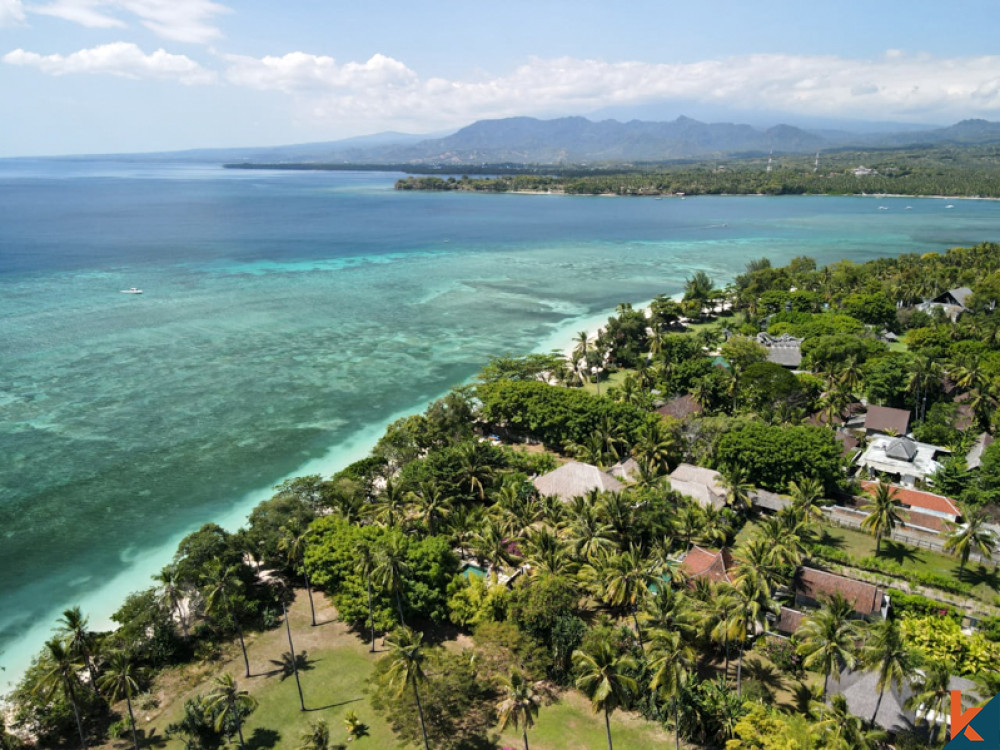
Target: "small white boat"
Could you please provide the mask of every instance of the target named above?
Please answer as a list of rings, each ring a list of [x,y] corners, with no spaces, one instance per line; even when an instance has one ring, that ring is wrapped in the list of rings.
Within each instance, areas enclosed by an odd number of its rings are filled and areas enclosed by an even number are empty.
[[[946,209],[953,209],[954,207],[954,205],[950,204],[945,206]]]
[[[120,290],[121,293],[130,294],[142,294],[144,291],[135,287],[131,287],[130,289],[124,290]]]
[[[912,210],[912,206],[907,206],[906,205],[905,210]]]
[[[888,210],[888,207],[884,206],[879,206],[878,209],[883,211]]]

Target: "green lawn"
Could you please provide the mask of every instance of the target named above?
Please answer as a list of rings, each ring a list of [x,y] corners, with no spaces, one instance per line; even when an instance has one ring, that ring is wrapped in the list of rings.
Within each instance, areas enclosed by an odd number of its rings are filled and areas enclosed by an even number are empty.
[[[588,701],[577,693],[568,693],[557,703],[541,707],[535,725],[528,732],[529,745],[534,750],[591,750],[606,747],[607,743],[603,713],[593,714]],[[635,715],[616,712],[611,717],[612,739],[615,747],[633,749],[661,747],[673,747],[674,735],[655,724]],[[510,729],[501,735],[501,745],[521,749],[523,745],[520,732]]]
[[[600,381],[600,391],[601,395],[607,395],[607,388],[618,386],[629,372],[635,372],[634,370],[626,369],[621,369],[612,373]],[[598,389],[596,383],[588,382],[583,385],[583,388],[589,393],[596,395]]]
[[[140,737],[154,738],[143,746],[174,750],[183,750],[183,741],[163,737],[167,726],[181,717],[186,699],[209,692],[214,677],[228,671],[258,700],[258,708],[243,725],[248,750],[295,750],[300,745],[300,734],[310,723],[324,718],[330,727],[333,743],[346,741],[346,732],[342,724],[345,713],[353,709],[368,727],[368,734],[348,745],[359,750],[402,748],[386,721],[371,708],[364,686],[380,654],[370,655],[367,645],[334,619],[336,614],[319,593],[316,598],[318,627],[309,626],[308,605],[302,592],[289,610],[296,650],[306,667],[300,670],[307,711],[301,712],[294,677],[283,677],[275,662],[287,651],[286,634],[281,628],[247,638],[253,677],[244,679],[242,657],[237,647],[228,648],[226,658],[218,662],[186,666],[160,675],[152,691],[161,701],[156,709],[135,710]],[[537,725],[529,733],[530,746],[539,750],[564,750],[602,747],[606,744],[603,715],[593,713],[587,700],[576,691],[568,691],[555,703],[541,707]],[[632,714],[615,713],[612,718],[612,732],[616,747],[633,748],[664,746],[674,738],[657,725]],[[510,729],[500,739],[501,746],[521,747],[520,734]],[[103,745],[101,750],[124,750],[132,745],[125,739]],[[448,641],[446,647],[460,648],[460,642]]]

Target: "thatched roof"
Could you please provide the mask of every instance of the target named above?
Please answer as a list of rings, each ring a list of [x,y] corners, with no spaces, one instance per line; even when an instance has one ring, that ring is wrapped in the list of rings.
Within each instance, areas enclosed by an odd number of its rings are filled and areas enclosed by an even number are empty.
[[[667,417],[671,417],[682,420],[690,416],[701,412],[704,408],[689,394],[671,400],[656,410],[661,415]]]
[[[910,411],[888,407],[878,406],[870,406],[865,419],[865,430],[886,433],[892,432],[898,435],[905,435],[908,431],[910,416]]]
[[[686,463],[682,463],[669,475],[668,479],[672,489],[695,500],[704,507],[711,506],[718,509],[724,507],[727,494],[726,489],[722,482],[721,475],[716,471]]]
[[[533,484],[542,496],[556,496],[565,501],[577,496],[582,496],[594,489],[601,491],[615,491],[623,489],[624,485],[616,479],[595,466],[578,462],[571,461],[544,475],[534,478]]]

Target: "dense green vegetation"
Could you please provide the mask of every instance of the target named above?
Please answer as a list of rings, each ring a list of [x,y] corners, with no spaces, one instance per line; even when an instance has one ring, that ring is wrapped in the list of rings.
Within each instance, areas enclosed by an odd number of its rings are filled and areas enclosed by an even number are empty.
[[[238,745],[275,747],[281,735],[261,722],[299,709],[264,705],[243,686],[257,634],[287,626],[289,652],[274,664],[297,685],[310,661],[295,655],[293,627],[285,612],[292,585],[302,585],[314,626],[313,589],[321,590],[370,654],[367,704],[399,743],[447,748],[495,747],[502,731],[529,745],[534,729],[572,701],[589,701],[612,747],[622,711],[676,740],[703,747],[766,748],[927,747],[926,736],[887,735],[830,693],[831,679],[850,666],[878,672],[880,692],[914,677],[917,696],[934,695],[941,674],[961,674],[979,681],[983,697],[997,693],[996,574],[971,555],[992,556],[994,544],[986,521],[1000,514],[1000,443],[985,450],[981,468],[970,472],[962,457],[979,433],[995,433],[1000,386],[1000,246],[983,246],[822,268],[806,257],[779,268],[757,259],[724,290],[702,273],[689,278],[682,301],[657,297],[648,316],[623,303],[597,336],[581,333],[571,356],[502,357],[487,365],[476,382],[391,425],[369,455],[331,477],[303,477],[283,483],[235,534],[210,524],[187,536],[151,588],[131,594],[114,616],[118,629],[97,634],[78,609],[65,612],[57,632],[12,694],[13,727],[0,728],[0,740],[13,747],[22,735],[43,747],[84,746],[115,733],[136,746],[154,741],[135,732],[133,701],[195,663],[216,672],[202,690],[179,701],[168,738],[192,750]],[[864,533],[834,529],[819,521],[824,503],[859,493],[833,429],[860,398],[913,410],[916,435],[946,442],[956,450],[930,481],[962,504],[967,524],[945,531],[943,552],[917,552],[891,536],[903,513],[892,488],[882,482],[864,502]],[[837,596],[810,610],[789,642],[768,635],[800,565],[892,580],[901,593],[888,621],[865,622]],[[540,496],[530,478],[550,471],[570,457],[604,469],[630,458],[636,467],[623,490],[587,492],[569,500]],[[665,478],[682,460],[721,471],[725,505],[704,504],[671,489]],[[678,562],[693,545],[733,549],[728,581],[688,580]],[[972,287],[968,310],[956,321],[912,308],[919,299],[962,284]],[[794,372],[769,362],[757,333],[802,337],[803,371]],[[750,502],[757,488],[786,494],[789,507],[761,517]],[[698,407],[677,418],[659,416],[654,407],[680,395]],[[973,637],[958,630],[963,609],[993,615]],[[345,731],[314,723],[303,740],[316,748]],[[227,649],[236,655],[237,674],[214,667]],[[883,340],[885,330],[899,334],[905,350],[892,350]],[[930,726],[932,744],[941,745],[941,726]],[[600,396],[581,386],[605,384]],[[692,332],[681,316],[700,321]]]
[[[841,150],[821,153],[819,169],[815,168],[813,158],[801,155],[780,155],[769,170],[767,156],[721,158],[716,160],[662,165],[629,165],[614,173],[603,170],[596,174],[588,174],[577,169],[555,169],[542,173],[537,170],[524,170],[522,174],[493,173],[501,176],[478,178],[461,177],[413,176],[399,180],[395,186],[401,190],[456,190],[481,192],[556,191],[569,194],[664,195],[681,194],[694,195],[745,194],[789,195],[814,194],[889,194],[1000,197],[1000,149],[993,146],[857,150]],[[853,170],[862,166],[875,172],[857,176]]]

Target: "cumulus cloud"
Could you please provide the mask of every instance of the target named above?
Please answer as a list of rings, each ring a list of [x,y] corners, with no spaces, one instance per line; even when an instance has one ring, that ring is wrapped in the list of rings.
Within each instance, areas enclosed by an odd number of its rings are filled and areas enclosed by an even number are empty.
[[[1000,57],[936,58],[893,50],[880,59],[866,60],[829,56],[763,54],[679,64],[616,62],[571,58],[531,58],[508,74],[467,80],[423,78],[400,61],[378,54],[366,62],[338,64],[333,58],[296,52],[277,57],[226,56],[226,79],[235,85],[285,92],[295,97],[311,117],[336,121],[372,120],[432,126],[454,125],[480,118],[527,114],[553,115],[584,112],[608,106],[671,100],[710,103],[738,109],[764,109],[806,115],[914,119],[954,118],[1000,113]]]
[[[214,16],[228,12],[228,8],[211,0],[56,0],[47,4],[29,7],[30,12],[61,18],[91,28],[121,28],[127,25],[121,14],[136,16],[140,23],[161,37],[181,42],[205,43],[221,36],[220,30],[209,22]],[[1,4],[12,0],[0,0]]]
[[[25,20],[24,9],[21,0],[0,0],[0,27],[22,25]]]
[[[57,54],[43,55],[19,49],[7,53],[2,60],[9,64],[36,68],[45,73],[55,76],[80,73],[107,74],[134,79],[171,79],[190,85],[211,83],[216,77],[215,72],[207,70],[186,56],[167,53],[163,48],[147,55],[135,43],[117,42],[77,51],[67,56]]]

